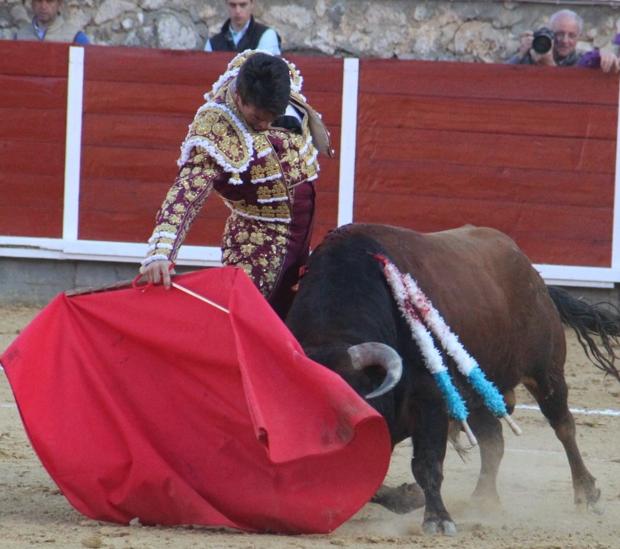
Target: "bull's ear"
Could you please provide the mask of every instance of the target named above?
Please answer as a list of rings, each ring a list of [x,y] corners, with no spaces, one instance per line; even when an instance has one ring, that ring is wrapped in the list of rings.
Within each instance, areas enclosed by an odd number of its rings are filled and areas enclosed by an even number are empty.
[[[349,347],[347,351],[350,357],[352,366],[355,370],[362,370],[370,366],[381,366],[386,372],[386,376],[382,384],[376,389],[365,396],[366,399],[375,398],[384,394],[393,389],[398,383],[402,376],[402,359],[397,351],[390,346],[379,342],[368,342]]]

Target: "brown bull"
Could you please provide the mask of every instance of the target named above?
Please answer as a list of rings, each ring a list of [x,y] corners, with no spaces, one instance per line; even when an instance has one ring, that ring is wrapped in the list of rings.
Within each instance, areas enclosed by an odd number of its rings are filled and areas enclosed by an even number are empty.
[[[506,398],[510,413],[513,407],[514,388],[521,382],[532,393],[565,449],[572,475],[575,503],[594,506],[601,494],[583,461],[576,441],[574,419],[568,408],[564,368],[566,348],[562,321],[576,329],[580,342],[597,367],[620,379],[613,363],[612,341],[619,332],[619,316],[604,307],[588,305],[557,288],[547,288],[531,263],[510,238],[494,229],[467,227],[429,234],[383,225],[352,224],[331,232],[312,255],[286,322],[311,358],[342,375],[361,395],[373,394],[370,402],[386,419],[394,444],[411,436],[413,444],[412,473],[425,495],[424,531],[451,533],[457,531],[440,495],[449,421],[446,406],[388,286],[377,256],[387,257],[401,272],[410,273],[466,348]],[[501,423],[483,404],[446,356],[455,383],[466,400],[470,413],[468,421],[480,444],[481,471],[474,495],[497,500],[496,477],[504,450]],[[598,346],[590,336],[595,332],[603,337]]]

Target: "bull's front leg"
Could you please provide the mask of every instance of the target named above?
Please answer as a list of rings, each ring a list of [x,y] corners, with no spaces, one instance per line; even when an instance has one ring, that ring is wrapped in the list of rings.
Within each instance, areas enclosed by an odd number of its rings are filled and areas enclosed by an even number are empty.
[[[446,451],[448,428],[448,419],[442,402],[436,402],[427,401],[423,403],[418,401],[412,430],[413,456],[411,463],[413,476],[424,492],[425,498],[425,507],[424,518],[422,527],[425,533],[430,534],[442,533],[448,535],[456,535],[456,527],[442,500],[441,493],[441,487],[443,479],[443,463]]]

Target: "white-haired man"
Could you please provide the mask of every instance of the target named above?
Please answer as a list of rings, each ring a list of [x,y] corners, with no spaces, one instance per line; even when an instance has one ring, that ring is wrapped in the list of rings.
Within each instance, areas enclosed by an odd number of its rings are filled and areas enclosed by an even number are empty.
[[[523,33],[520,38],[520,49],[508,62],[512,64],[527,64],[547,66],[586,66],[599,68],[605,72],[616,72],[620,69],[619,60],[612,52],[597,49],[584,54],[577,52],[577,43],[583,31],[583,19],[572,10],[564,9],[553,14],[549,20],[549,28],[552,32],[550,39],[552,44],[549,50],[545,52],[537,52],[534,46],[534,34],[531,30]]]

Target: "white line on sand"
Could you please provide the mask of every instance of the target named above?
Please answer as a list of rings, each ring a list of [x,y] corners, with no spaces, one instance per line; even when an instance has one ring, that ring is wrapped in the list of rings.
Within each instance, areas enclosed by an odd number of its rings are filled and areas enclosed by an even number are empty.
[[[570,408],[570,410],[573,414],[584,415],[594,415],[607,416],[620,417],[620,410],[610,409],[589,409],[578,407]],[[516,405],[517,409],[525,410],[529,410],[540,411],[539,407],[536,405],[521,404],[523,405]]]
[[[603,416],[620,417],[620,410],[612,409],[589,409],[578,407],[570,408],[570,410],[573,414],[584,415],[596,415]],[[537,405],[520,404],[516,405],[516,409],[534,411],[541,411]],[[13,403],[0,403],[0,408],[14,408],[17,406]],[[0,370],[3,369],[0,362]]]
[[[620,417],[620,410],[610,409],[596,409],[574,408],[570,408],[570,410],[573,414],[582,415],[596,415],[603,416]],[[536,411],[540,412],[538,406],[534,405],[517,405],[516,408],[521,410],[532,411]],[[13,403],[0,403],[0,408],[15,408],[17,404]]]

